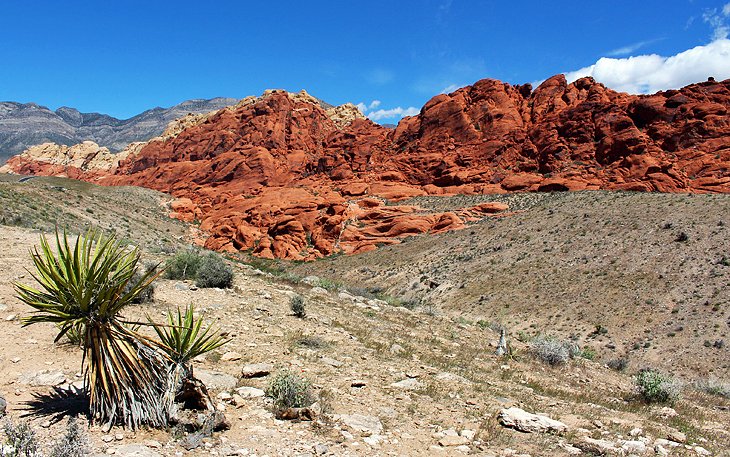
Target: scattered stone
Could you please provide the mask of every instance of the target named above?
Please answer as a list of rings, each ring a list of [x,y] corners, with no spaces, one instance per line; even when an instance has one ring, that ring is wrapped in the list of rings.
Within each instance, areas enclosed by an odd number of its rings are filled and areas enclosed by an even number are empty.
[[[712,455],[711,452],[704,448],[700,446],[695,446],[694,449],[695,453],[700,456],[708,456]]]
[[[6,414],[7,408],[7,402],[4,398],[0,396],[0,418],[4,416]]]
[[[423,387],[423,384],[415,378],[406,378],[406,379],[390,384],[390,387],[407,390],[415,390]]]
[[[456,436],[446,435],[437,442],[443,447],[454,447],[468,444],[471,441],[462,436]]]
[[[162,447],[162,445],[159,441],[153,440],[146,440],[142,443],[149,448],[158,449]]]
[[[663,457],[665,457],[669,455],[669,451],[660,444],[655,444],[654,449],[656,455]]]
[[[624,441],[621,445],[621,449],[625,451],[626,454],[641,455],[645,454],[647,450],[646,444],[644,442],[636,440],[630,441]]]
[[[359,414],[352,414],[350,415],[336,415],[334,420],[341,422],[341,423],[354,431],[366,436],[382,434],[383,426],[379,418],[374,416],[367,416]]]
[[[672,418],[678,416],[678,413],[673,408],[669,407],[663,407],[658,411],[658,415],[663,418]]]
[[[599,428],[603,428],[603,423],[599,420],[595,420],[592,422],[595,427],[601,429]]]
[[[561,434],[567,431],[567,426],[563,423],[545,416],[533,414],[516,407],[500,410],[498,419],[503,426],[513,428],[520,431],[528,433],[554,433]]]
[[[380,435],[372,435],[367,437],[363,438],[363,442],[367,444],[372,447],[377,447],[380,443],[382,441],[386,438]]]
[[[190,289],[187,284],[180,282],[179,282],[174,285],[174,289],[182,291],[185,291],[190,290]]]
[[[462,376],[447,372],[439,372],[435,377],[435,379],[446,382],[457,382],[467,384],[471,382]]]
[[[162,457],[159,453],[142,444],[128,444],[117,447],[115,451],[115,455],[122,457]]]
[[[644,431],[640,428],[636,427],[637,428],[633,428],[630,432],[629,430],[629,436],[636,437],[636,436],[640,436],[643,432]]]
[[[470,441],[474,440],[474,439],[476,435],[476,430],[464,429],[458,434],[463,437],[467,438]]]
[[[361,388],[366,386],[367,384],[368,383],[364,380],[356,379],[358,380],[352,380],[350,384],[351,387],[357,388]]]
[[[56,386],[66,383],[66,377],[62,371],[43,370],[35,373],[26,373],[19,378],[19,382],[33,387],[46,386]]]
[[[343,366],[343,362],[327,357],[323,357],[321,360],[324,364],[329,365],[336,368]]]
[[[222,355],[220,360],[224,362],[228,362],[240,360],[242,357],[240,353],[234,351],[231,351],[227,352]]]
[[[314,411],[310,408],[293,408],[286,408],[278,409],[275,413],[275,418],[281,420],[289,420],[312,421],[315,419],[316,415]]]
[[[615,453],[623,454],[623,450],[619,448],[611,441],[600,439],[596,439],[586,436],[582,436],[580,440],[576,443],[574,443],[574,446],[589,454],[600,455]]]
[[[195,369],[195,375],[209,390],[230,390],[234,389],[238,381],[236,377],[225,373],[200,369]]]
[[[672,431],[667,435],[667,439],[674,442],[684,444],[687,442],[687,438],[686,434],[678,431]]]
[[[124,438],[124,434],[122,433],[118,433],[114,435],[114,439],[117,441],[122,441]]]
[[[321,283],[321,279],[317,276],[313,275],[309,275],[301,279],[301,282],[308,285],[313,286],[315,286]]]
[[[328,295],[329,293],[327,290],[321,287],[313,287],[310,292],[314,295],[322,295],[320,296]]]
[[[13,321],[17,319],[17,315],[15,314],[10,314],[4,319],[7,321]]]
[[[324,455],[328,453],[329,452],[329,448],[327,445],[323,444],[316,444],[313,449],[316,455]]]
[[[258,363],[256,364],[250,364],[246,365],[242,368],[241,375],[244,378],[255,378],[268,376],[274,369],[274,365],[267,363]]]
[[[395,355],[401,354],[405,352],[405,349],[400,345],[396,343],[395,343],[391,345],[390,349],[389,349],[392,354],[397,354]]]
[[[12,364],[13,363],[17,363],[21,361],[21,358],[17,357],[15,357],[11,359]]]
[[[216,398],[222,401],[226,402],[231,400],[232,399],[232,395],[229,392],[223,391],[219,393]]]
[[[247,386],[243,386],[236,389],[238,395],[244,398],[254,398],[263,397],[265,394],[264,390],[252,387]]]
[[[114,439],[115,438],[111,435],[105,435],[101,438],[103,442],[108,443],[113,441]]]

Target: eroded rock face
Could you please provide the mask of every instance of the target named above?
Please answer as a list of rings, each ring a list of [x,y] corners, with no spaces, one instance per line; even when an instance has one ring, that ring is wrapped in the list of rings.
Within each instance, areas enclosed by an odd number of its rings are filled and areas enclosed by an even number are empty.
[[[459,229],[469,222],[506,209],[495,203],[454,212],[432,213],[413,206],[390,206],[385,203],[425,195],[604,189],[672,192],[730,192],[730,81],[701,83],[649,96],[636,96],[615,92],[587,77],[568,85],[562,74],[548,79],[534,90],[530,85],[515,86],[488,79],[430,100],[417,116],[404,118],[395,129],[387,129],[363,118],[353,106],[332,107],[304,92],[267,91],[263,96],[243,99],[238,104],[172,129],[173,133],[143,144],[112,168],[102,173],[83,170],[66,175],[113,185],[133,184],[168,192],[177,198],[171,209],[176,218],[201,221],[201,228],[211,234],[204,244],[210,249],[229,251],[249,249],[261,257],[311,259],[339,252],[353,254],[375,249],[378,245],[398,243],[405,236]],[[47,174],[56,170],[45,171],[36,167],[33,172]],[[10,163],[13,172],[20,168],[17,162]]]

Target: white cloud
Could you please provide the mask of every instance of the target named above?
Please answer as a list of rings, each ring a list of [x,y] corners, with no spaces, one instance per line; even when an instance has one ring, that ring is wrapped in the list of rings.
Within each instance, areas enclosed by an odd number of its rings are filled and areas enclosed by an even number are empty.
[[[693,83],[703,81],[712,76],[719,80],[730,78],[730,40],[723,36],[706,45],[693,48],[668,57],[660,56],[656,54],[634,56],[620,59],[603,57],[593,65],[566,73],[566,78],[571,82],[581,77],[592,76],[598,81],[615,90],[632,93],[652,93],[660,90],[675,89]],[[730,10],[730,3],[723,8],[723,15],[726,8]]]
[[[397,108],[386,109],[382,109],[370,112],[366,116],[373,121],[377,121],[390,119],[397,120],[406,116],[412,116],[417,114],[421,111],[415,107],[401,108],[403,107],[395,107]]]
[[[381,101],[379,100],[373,100],[368,107],[370,109],[374,109],[381,105]]]
[[[612,50],[607,53],[608,56],[614,57],[628,55],[633,53],[639,49],[655,42],[660,41],[659,39],[654,39],[652,40],[647,40],[634,43]]]
[[[728,19],[730,16],[730,3],[728,3],[723,6],[721,10],[714,9],[706,10],[703,14],[703,21],[709,24],[713,29],[713,40],[726,39],[730,33],[730,26],[728,23]]]
[[[368,107],[365,103],[361,102],[355,105],[359,110],[360,112],[364,114],[367,112],[368,108]]]
[[[466,86],[462,84],[456,84],[452,83],[440,91],[440,94],[448,94],[460,88]]]

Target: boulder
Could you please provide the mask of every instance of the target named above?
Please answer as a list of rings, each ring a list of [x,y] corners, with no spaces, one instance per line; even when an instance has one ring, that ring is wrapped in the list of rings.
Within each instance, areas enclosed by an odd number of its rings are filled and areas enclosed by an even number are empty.
[[[348,415],[336,415],[334,419],[353,431],[359,433],[364,436],[377,435],[381,434],[383,430],[383,426],[379,418],[375,416],[369,416],[358,414],[352,414]]]
[[[241,371],[241,377],[247,379],[252,378],[256,378],[268,376],[275,368],[273,364],[265,363],[258,363],[254,364],[249,364],[244,366]]]
[[[528,433],[552,433],[561,434],[566,432],[568,428],[565,424],[561,422],[542,415],[533,414],[516,407],[511,407],[500,411],[498,418],[499,422],[504,426]]]

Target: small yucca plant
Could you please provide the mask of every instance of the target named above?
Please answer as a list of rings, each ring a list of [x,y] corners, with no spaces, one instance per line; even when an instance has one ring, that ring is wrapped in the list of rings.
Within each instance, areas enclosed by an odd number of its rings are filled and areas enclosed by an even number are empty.
[[[101,233],[91,230],[84,236],[79,236],[72,247],[65,232],[62,238],[56,230],[56,255],[43,235],[40,248],[30,251],[36,272],[31,274],[41,286],[37,288],[23,284],[16,284],[18,298],[35,309],[34,314],[23,320],[25,326],[45,322],[57,324],[59,330],[56,341],[70,332],[79,334],[84,353],[83,362],[86,388],[89,392],[91,420],[110,426],[118,422],[134,429],[144,424],[166,427],[170,405],[159,401],[168,387],[163,368],[169,363],[156,353],[151,342],[126,325],[120,313],[158,276],[154,271],[148,271],[132,282],[140,257],[138,249],[129,250],[113,237],[104,237]]]
[[[162,348],[173,362],[180,365],[187,364],[194,358],[218,348],[229,341],[217,332],[210,326],[202,328],[203,320],[194,318],[194,305],[189,305],[183,314],[178,307],[177,313],[167,313],[167,325],[156,325],[148,318],[160,340]]]

